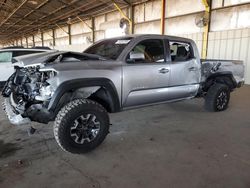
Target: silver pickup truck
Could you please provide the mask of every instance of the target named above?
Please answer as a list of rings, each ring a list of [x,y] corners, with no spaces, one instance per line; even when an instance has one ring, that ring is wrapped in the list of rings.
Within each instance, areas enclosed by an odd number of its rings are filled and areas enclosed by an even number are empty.
[[[54,121],[54,135],[59,145],[66,151],[74,153],[82,153],[90,151],[102,143],[109,131],[109,119],[108,112],[112,113],[144,106],[200,97],[205,97],[205,108],[210,111],[224,111],[228,106],[230,94],[234,89],[243,85],[244,81],[244,67],[241,61],[207,60],[201,60],[196,45],[192,40],[183,38],[159,35],[133,35],[99,41],[90,47],[82,53],[68,52],[51,52],[14,58],[16,71],[9,79],[2,92],[5,99],[4,108],[11,123],[18,125],[26,124],[32,121],[43,123]]]

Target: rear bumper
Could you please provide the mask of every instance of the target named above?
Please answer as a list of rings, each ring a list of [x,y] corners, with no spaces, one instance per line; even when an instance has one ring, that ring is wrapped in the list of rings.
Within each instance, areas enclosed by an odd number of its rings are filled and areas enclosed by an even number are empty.
[[[7,116],[11,124],[19,126],[20,125],[22,125],[30,123],[32,121],[28,118],[23,118],[22,115],[17,112],[16,113],[10,102],[10,99],[9,98],[5,98],[3,105],[3,108],[6,113]]]

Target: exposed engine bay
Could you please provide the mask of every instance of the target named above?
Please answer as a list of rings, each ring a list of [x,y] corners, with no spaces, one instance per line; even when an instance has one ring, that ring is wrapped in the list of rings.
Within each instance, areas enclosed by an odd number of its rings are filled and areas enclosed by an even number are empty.
[[[10,110],[6,113],[11,115],[13,110],[16,114],[8,118],[13,120],[13,124],[23,124],[27,123],[27,119],[38,122],[43,123],[47,123],[54,120],[55,116],[55,111],[49,111],[48,108],[49,104],[54,93],[58,86],[57,85],[54,78],[57,76],[58,72],[53,68],[51,66],[62,63],[78,63],[87,60],[97,60],[95,61],[103,60],[103,57],[96,55],[84,53],[70,52],[50,52],[45,54],[41,54],[24,56],[20,59],[16,58],[13,61],[15,68],[15,72],[8,80],[5,85],[3,89],[2,94],[7,100],[4,105],[5,107],[5,112],[8,108]],[[82,93],[86,96],[90,96],[91,92],[97,90],[99,87],[93,89],[89,91],[87,87]],[[27,118],[24,122],[23,118]],[[16,118],[20,118],[17,121]]]
[[[37,111],[46,109],[51,98],[54,92],[53,88],[51,86],[48,81],[48,80],[56,75],[56,71],[41,71],[39,66],[34,67],[30,67],[22,68],[17,67],[15,73],[10,77],[5,86],[2,93],[4,97],[9,97],[12,104],[15,104],[15,109],[18,114],[23,114],[24,118],[28,111],[29,115],[31,111]]]

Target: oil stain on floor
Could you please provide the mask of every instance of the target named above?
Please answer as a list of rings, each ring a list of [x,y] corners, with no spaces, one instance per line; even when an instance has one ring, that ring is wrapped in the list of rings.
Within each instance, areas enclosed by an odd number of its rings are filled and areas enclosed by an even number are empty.
[[[23,148],[19,147],[18,146],[18,145],[14,143],[4,143],[4,141],[0,140],[0,158],[5,158],[15,154],[16,152],[17,151]]]

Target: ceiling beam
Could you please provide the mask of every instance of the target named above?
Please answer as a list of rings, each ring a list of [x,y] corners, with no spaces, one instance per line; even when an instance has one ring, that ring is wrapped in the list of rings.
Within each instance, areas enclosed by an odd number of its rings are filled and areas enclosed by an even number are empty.
[[[41,23],[40,27],[38,24],[39,27],[35,28],[34,27],[27,30],[24,30],[23,33],[18,33],[15,35],[7,35],[5,36],[9,38],[5,38],[5,42],[6,41],[13,39],[17,40],[16,39],[20,38],[20,35],[26,36],[37,33],[38,28],[42,30],[46,29],[46,30],[55,28],[56,26],[55,24],[61,25],[65,25],[66,27],[66,22],[64,17],[64,21],[62,20],[56,20],[52,22],[48,23],[47,24],[43,26]],[[77,20],[77,16],[81,16],[81,15],[85,16],[87,14],[91,14],[99,11],[104,9],[105,8],[110,8],[105,5],[101,4],[98,6],[93,7],[90,9],[85,10],[86,14],[85,15],[81,14],[75,14]]]
[[[2,31],[3,32],[7,30],[18,23],[22,20],[24,19],[31,14],[39,9],[43,6],[47,4],[50,0],[47,0],[45,1],[39,5],[34,9],[32,10],[28,13],[22,17],[17,21]]]
[[[131,3],[127,0],[123,0],[127,5],[131,5]]]
[[[49,25],[49,24],[57,22],[63,19],[67,18],[73,14],[79,9],[81,9],[88,6],[88,5],[92,4],[96,5],[95,3],[91,2],[87,3],[86,3],[81,6],[71,10],[64,14],[56,17],[40,24],[39,25],[39,26],[43,26],[45,24]],[[25,25],[25,26],[20,28],[16,30],[10,34],[8,35],[10,36],[20,30],[23,29],[23,28],[31,25],[31,26],[36,23],[37,23],[37,22],[39,19],[29,24]],[[27,31],[28,30],[23,31],[26,33]],[[94,8],[93,6],[92,8]],[[85,10],[86,12],[86,9]]]
[[[10,34],[12,34],[16,32],[21,30],[26,27],[34,24],[41,20],[46,18],[62,10],[63,9],[67,8],[69,6],[64,5],[58,8],[46,15],[42,17],[39,17],[41,18],[34,20],[36,21],[31,22],[20,28],[19,28],[13,32]],[[70,5],[72,5],[72,4],[77,2],[80,0],[75,0],[71,2]]]
[[[21,8],[28,0],[23,0],[21,4],[10,13],[7,18],[3,20],[0,24],[0,27],[7,21]]]

